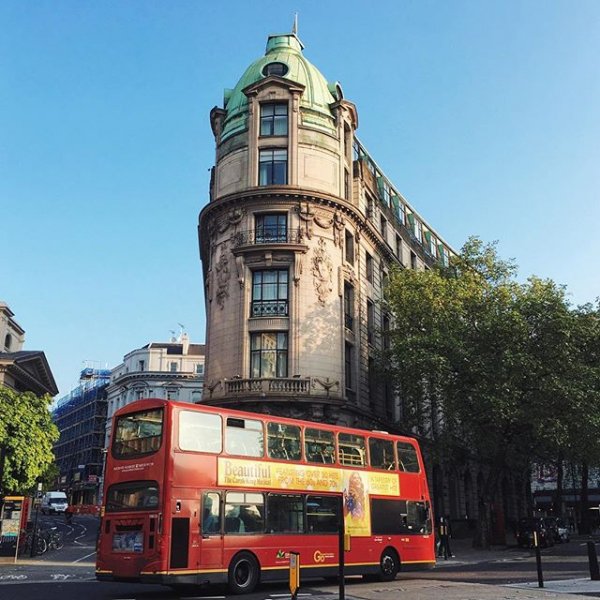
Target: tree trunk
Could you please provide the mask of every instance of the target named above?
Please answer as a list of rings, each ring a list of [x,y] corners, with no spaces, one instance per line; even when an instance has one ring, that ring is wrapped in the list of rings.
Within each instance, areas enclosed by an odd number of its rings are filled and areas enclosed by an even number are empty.
[[[589,480],[589,468],[587,462],[583,460],[581,467],[581,505],[580,509],[581,519],[581,523],[579,533],[587,534],[591,533],[589,507],[589,492],[588,488]]]
[[[554,495],[553,503],[554,509],[554,513],[557,517],[563,514],[563,454],[561,450],[559,452],[556,465],[557,469],[557,478],[556,489]]]

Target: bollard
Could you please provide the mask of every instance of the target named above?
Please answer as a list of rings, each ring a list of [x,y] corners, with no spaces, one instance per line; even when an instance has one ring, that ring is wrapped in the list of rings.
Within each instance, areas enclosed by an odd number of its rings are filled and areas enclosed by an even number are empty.
[[[591,580],[600,580],[600,571],[598,563],[597,554],[595,544],[592,540],[587,542],[588,553],[588,557],[590,573]]]
[[[538,587],[543,588],[544,586],[542,567],[541,558],[541,554],[538,535],[537,531],[534,531],[534,543],[536,555],[537,572],[538,580]]]

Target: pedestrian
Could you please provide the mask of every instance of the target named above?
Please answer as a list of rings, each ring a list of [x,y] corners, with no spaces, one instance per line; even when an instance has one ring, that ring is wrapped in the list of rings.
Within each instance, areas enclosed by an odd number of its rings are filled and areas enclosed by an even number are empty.
[[[71,524],[73,515],[73,507],[70,503],[65,510],[65,520],[67,524]]]
[[[449,540],[450,534],[449,517],[440,517],[438,528],[438,533],[440,542],[439,547],[438,554],[438,558],[443,556],[446,561],[449,557],[453,557],[453,554],[451,552]]]

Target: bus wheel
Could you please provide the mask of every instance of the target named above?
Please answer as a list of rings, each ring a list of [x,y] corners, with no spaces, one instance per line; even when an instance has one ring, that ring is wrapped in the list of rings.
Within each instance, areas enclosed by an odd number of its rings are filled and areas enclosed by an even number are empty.
[[[229,567],[228,578],[228,584],[230,591],[234,594],[238,594],[251,593],[255,588],[259,580],[259,565],[254,555],[248,552],[239,552],[232,560]]]
[[[395,579],[399,571],[399,559],[395,550],[391,548],[386,548],[381,555],[380,564],[380,579],[383,581],[391,581]]]

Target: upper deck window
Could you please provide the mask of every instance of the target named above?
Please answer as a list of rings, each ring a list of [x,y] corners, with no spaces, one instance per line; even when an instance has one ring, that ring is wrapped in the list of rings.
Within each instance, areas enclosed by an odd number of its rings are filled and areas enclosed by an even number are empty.
[[[181,411],[179,415],[179,447],[183,450],[213,453],[217,454],[222,451],[222,421],[219,415],[207,413],[188,411]]]
[[[332,464],[335,462],[335,448],[334,435],[332,431],[317,429],[307,428],[304,436],[306,462]]]
[[[263,425],[261,421],[257,420],[227,417],[225,444],[227,454],[256,457],[261,457],[264,455],[263,444],[264,437],[263,432]]]
[[[372,467],[379,469],[391,470],[395,470],[395,463],[393,441],[377,438],[369,438],[370,463]]]
[[[417,473],[420,471],[416,449],[413,445],[407,442],[401,442],[397,442],[397,447],[399,467],[399,470],[413,473]]]
[[[156,452],[161,446],[164,414],[162,407],[119,416],[116,422],[112,451],[114,458],[131,458],[138,457]]]
[[[338,436],[338,444],[339,460],[341,465],[361,466],[365,466],[366,462],[366,452],[365,437],[346,433],[340,433]]]
[[[268,453],[270,458],[289,460],[300,460],[301,454],[300,427],[281,423],[270,422],[267,426],[268,444]]]

